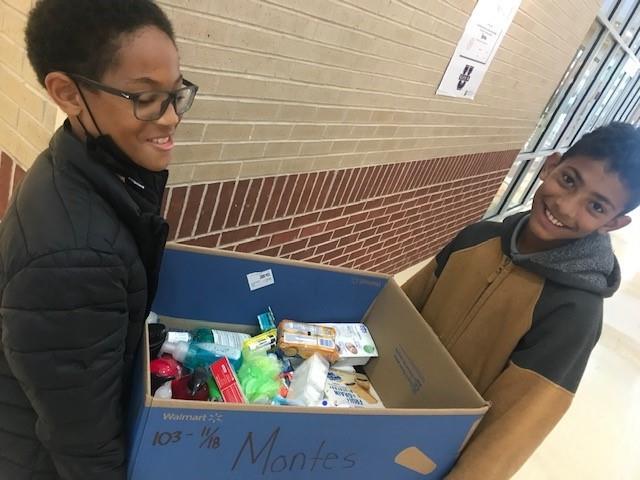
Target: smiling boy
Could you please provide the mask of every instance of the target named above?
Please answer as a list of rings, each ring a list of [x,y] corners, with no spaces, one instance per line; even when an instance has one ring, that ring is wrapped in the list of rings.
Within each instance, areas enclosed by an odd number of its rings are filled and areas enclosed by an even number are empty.
[[[190,109],[198,88],[182,77],[173,28],[165,13],[151,0],[38,0],[29,14],[25,36],[28,57],[40,83],[67,118],[35,161],[20,186],[0,226],[0,479],[23,480],[125,480],[126,472],[124,421],[127,414],[134,355],[141,339],[144,322],[154,298],[168,226],[159,213],[174,144],[173,137],[184,113]]]
[[[591,352],[601,333],[603,298],[613,295],[620,283],[620,270],[607,233],[625,227],[631,220],[627,213],[640,204],[640,133],[630,124],[614,123],[587,134],[563,155],[555,154],[548,158],[540,176],[543,182],[535,194],[531,211],[514,215],[500,223],[484,221],[467,227],[424,268],[402,287],[475,387],[492,405],[447,477],[451,480],[466,479],[498,480],[511,477],[528,458],[569,408]]]

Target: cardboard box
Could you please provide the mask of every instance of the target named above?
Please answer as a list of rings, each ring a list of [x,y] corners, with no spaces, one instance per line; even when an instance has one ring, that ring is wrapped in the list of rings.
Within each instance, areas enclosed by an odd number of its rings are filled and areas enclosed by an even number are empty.
[[[387,409],[306,408],[227,404],[155,399],[150,396],[147,337],[141,347],[130,410],[128,475],[131,480],[194,479],[281,479],[285,480],[356,479],[402,480],[443,477],[453,464],[459,452],[488,407],[392,278],[387,276],[264,257],[180,246],[166,251],[154,310],[168,326],[192,328],[199,324],[255,333],[257,315],[270,305],[279,317],[308,322],[366,323],[375,341],[379,355],[363,368]]]

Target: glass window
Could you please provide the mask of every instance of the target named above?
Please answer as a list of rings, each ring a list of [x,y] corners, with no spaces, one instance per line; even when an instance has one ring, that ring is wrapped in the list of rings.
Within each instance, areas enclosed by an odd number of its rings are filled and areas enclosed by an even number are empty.
[[[490,217],[498,213],[501,208],[501,205],[514,179],[519,177],[523,166],[525,162],[523,159],[518,157],[514,162],[510,170],[500,186],[485,215],[485,217]]]
[[[629,116],[628,121],[637,127],[640,123],[640,102],[637,102],[634,109],[633,113]]]
[[[640,29],[636,31],[635,36],[632,42],[631,41],[630,49],[637,55],[640,48]]]
[[[632,13],[632,12],[636,6],[637,0],[620,0],[617,7],[610,18],[610,21],[613,27],[618,33],[622,35],[623,30],[627,24]]]
[[[593,46],[597,41],[604,28],[598,22],[594,22],[586,36],[582,44],[578,49],[568,69],[543,112],[539,120],[536,128],[523,149],[524,152],[529,152],[536,148],[539,140],[546,130],[549,121],[556,111],[559,105],[563,100],[566,94],[573,86],[584,64],[585,58],[589,53]]]
[[[626,82],[623,80],[620,87],[613,97],[604,118],[603,124],[609,123],[615,119],[617,114],[620,113],[622,106],[635,91],[638,84],[638,79],[640,79],[640,75],[637,71],[635,76],[629,77]]]
[[[616,6],[618,2],[618,0],[604,0],[600,12],[604,17],[609,18],[611,14]]]
[[[514,208],[523,203],[533,184],[537,178],[546,158],[545,156],[539,156],[528,162],[525,173],[520,180],[510,197],[506,207],[507,210]]]
[[[523,204],[527,207],[525,208],[530,208],[535,193],[542,183],[542,181],[538,178],[537,178],[534,185],[527,197],[524,201]]]
[[[633,97],[637,94],[640,89],[640,78],[638,78],[633,82],[632,86],[627,93],[626,91],[620,100],[618,107],[617,105],[616,110],[613,117],[612,116],[612,121],[619,121],[623,116],[625,111],[628,106],[632,101]]]
[[[613,37],[607,34],[600,41],[597,47],[587,62],[575,84],[567,96],[558,110],[556,115],[549,127],[544,138],[538,148],[545,150],[555,148],[558,139],[563,132],[563,128],[571,118],[571,116],[584,97],[584,93],[588,90],[593,80],[597,75],[615,43]]]
[[[632,16],[629,20],[621,34],[620,34],[623,41],[628,45],[632,44],[635,39],[639,29],[640,25],[640,8],[638,8],[638,4],[636,3]]]
[[[634,99],[634,101],[630,104],[629,108],[626,113],[624,120],[634,124],[637,123],[637,119],[638,109],[640,106],[640,93]]]
[[[627,60],[621,59],[619,63],[615,74],[589,114],[576,138],[578,138],[584,134],[604,124],[610,109],[617,103],[616,101],[632,78],[631,74],[635,75],[637,71],[635,64],[635,60],[627,58]]]
[[[617,121],[623,121],[627,119],[633,109],[634,105],[640,96],[640,88],[631,96],[623,106],[623,107],[618,115]]]
[[[586,94],[580,101],[572,119],[565,129],[557,146],[563,148],[570,146],[574,141],[575,137],[582,127],[591,113],[593,108],[602,96],[606,95],[607,86],[616,68],[624,56],[624,50],[618,46],[613,53],[604,59],[604,63],[600,68],[598,75]]]

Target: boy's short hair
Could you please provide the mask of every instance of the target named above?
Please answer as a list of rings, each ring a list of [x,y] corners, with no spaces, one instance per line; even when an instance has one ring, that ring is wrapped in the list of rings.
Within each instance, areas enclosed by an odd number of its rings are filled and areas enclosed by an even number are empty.
[[[120,46],[119,39],[122,34],[131,33],[142,27],[153,26],[164,32],[175,42],[173,28],[167,16],[153,0],[39,0],[29,14],[25,35],[28,57],[40,83],[44,86],[44,78],[51,72],[58,71],[80,75],[99,81],[107,70],[117,62],[116,53]]]
[[[615,122],[608,125],[600,127],[585,135],[561,156],[563,160],[572,157],[580,155],[607,162],[608,170],[617,173],[621,182],[627,187],[630,199],[625,208],[623,213],[627,213],[640,205],[640,131],[630,123]]]

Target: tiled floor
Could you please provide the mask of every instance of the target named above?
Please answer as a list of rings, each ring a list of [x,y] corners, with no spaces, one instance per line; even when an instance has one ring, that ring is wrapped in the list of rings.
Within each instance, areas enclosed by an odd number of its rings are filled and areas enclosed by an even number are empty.
[[[570,410],[520,471],[514,476],[513,480],[640,480],[640,257],[638,250],[640,243],[640,211],[634,215],[634,222],[628,227],[612,235],[614,246],[623,270],[623,285],[614,297],[605,301],[605,323],[600,341],[593,352],[582,381]],[[415,269],[396,275],[399,284],[409,278]]]

